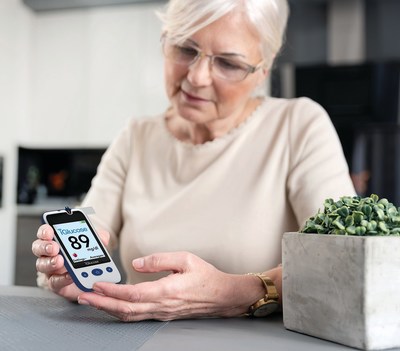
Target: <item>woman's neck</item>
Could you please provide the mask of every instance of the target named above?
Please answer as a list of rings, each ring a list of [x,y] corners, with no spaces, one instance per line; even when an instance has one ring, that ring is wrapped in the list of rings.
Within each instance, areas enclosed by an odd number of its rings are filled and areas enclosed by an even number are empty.
[[[218,119],[202,124],[191,122],[176,114],[175,110],[171,108],[166,115],[166,123],[169,130],[178,140],[196,145],[205,143],[216,139],[222,137],[227,134],[232,130],[236,128],[246,120],[258,106],[262,100],[258,98],[250,100],[243,109],[237,116],[233,116],[228,118]]]

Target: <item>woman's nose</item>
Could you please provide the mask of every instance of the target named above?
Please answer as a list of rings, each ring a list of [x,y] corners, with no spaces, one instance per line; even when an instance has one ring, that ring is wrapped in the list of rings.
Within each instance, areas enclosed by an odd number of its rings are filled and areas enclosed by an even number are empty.
[[[206,56],[198,58],[193,64],[188,67],[188,71],[187,78],[190,83],[194,86],[206,86],[212,84],[212,74],[211,69],[212,69],[211,65],[210,58]]]

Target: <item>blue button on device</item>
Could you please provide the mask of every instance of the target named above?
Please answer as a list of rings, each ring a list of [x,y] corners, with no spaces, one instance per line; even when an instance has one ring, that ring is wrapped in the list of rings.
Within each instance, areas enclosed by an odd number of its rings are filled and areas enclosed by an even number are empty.
[[[82,277],[87,278],[89,276],[87,272],[82,272],[81,275]]]
[[[92,270],[92,274],[96,276],[99,276],[103,274],[103,271],[101,269],[97,268]]]
[[[113,270],[112,267],[108,267],[107,266],[106,271],[110,273],[114,271]]]

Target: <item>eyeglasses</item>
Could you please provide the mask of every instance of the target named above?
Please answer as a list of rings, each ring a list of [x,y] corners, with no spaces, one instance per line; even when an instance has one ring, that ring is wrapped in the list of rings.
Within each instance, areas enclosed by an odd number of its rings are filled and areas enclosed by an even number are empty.
[[[164,56],[177,64],[185,66],[189,66],[195,63],[201,58],[205,57],[209,59],[212,73],[217,77],[232,82],[238,82],[244,80],[248,75],[253,73],[262,67],[263,61],[255,66],[250,65],[243,62],[238,59],[231,57],[231,55],[208,55],[196,48],[190,45],[191,44],[178,45],[171,43],[167,38],[163,37],[162,42]]]

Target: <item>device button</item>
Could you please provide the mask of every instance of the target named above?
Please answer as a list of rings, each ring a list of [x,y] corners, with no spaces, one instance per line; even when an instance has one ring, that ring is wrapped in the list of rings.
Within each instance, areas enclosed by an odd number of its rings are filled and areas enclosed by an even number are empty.
[[[101,269],[97,268],[92,270],[92,274],[96,276],[99,276],[103,274],[103,271]]]
[[[82,277],[86,278],[90,275],[86,272],[82,272],[81,275]]]
[[[112,267],[108,267],[107,266],[106,271],[110,273],[113,272],[113,268]]]

